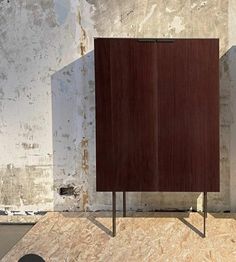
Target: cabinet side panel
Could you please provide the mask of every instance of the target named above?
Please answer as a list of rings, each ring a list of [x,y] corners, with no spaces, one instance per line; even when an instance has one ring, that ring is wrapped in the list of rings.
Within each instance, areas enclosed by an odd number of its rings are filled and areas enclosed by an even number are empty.
[[[112,126],[111,103],[110,76],[110,46],[109,42],[102,39],[95,39],[95,92],[96,96],[95,100],[96,106],[96,191],[104,191],[109,188],[112,180],[113,164],[113,149],[112,132],[113,128]]]

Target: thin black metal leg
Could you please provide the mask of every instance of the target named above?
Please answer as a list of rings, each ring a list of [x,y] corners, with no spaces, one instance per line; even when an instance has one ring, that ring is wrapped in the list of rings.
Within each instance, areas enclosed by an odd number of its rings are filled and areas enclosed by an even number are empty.
[[[126,192],[123,192],[123,217],[126,217]]]
[[[113,237],[115,237],[116,233],[116,192],[112,192],[112,226],[113,230],[112,228]]]
[[[203,234],[205,238],[206,236],[206,225],[207,211],[207,192],[204,192],[203,201],[204,216],[204,231],[203,229],[204,232]]]

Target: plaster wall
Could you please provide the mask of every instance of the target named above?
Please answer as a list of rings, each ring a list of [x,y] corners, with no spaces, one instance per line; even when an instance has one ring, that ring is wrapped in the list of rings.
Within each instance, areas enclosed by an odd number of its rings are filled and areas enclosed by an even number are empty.
[[[137,1],[73,0],[0,0],[0,162],[0,210],[10,213],[14,211],[29,212],[52,210],[109,210],[111,206],[111,193],[95,193],[95,98],[93,38],[97,36],[118,37],[216,37],[220,39],[220,109],[221,189],[220,193],[209,193],[209,211],[236,211],[236,126],[235,122],[236,112],[236,32],[236,0],[181,1],[141,0]],[[131,210],[166,210],[201,209],[202,194],[198,193],[127,193],[127,208]],[[71,187],[69,196],[60,195],[60,188]],[[121,209],[121,194],[118,194],[117,205]]]

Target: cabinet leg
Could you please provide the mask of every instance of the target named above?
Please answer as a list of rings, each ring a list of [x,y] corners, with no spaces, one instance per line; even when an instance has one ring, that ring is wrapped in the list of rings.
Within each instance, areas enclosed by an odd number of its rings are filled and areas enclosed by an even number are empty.
[[[126,217],[126,192],[123,192],[123,217]]]
[[[207,211],[207,192],[204,192],[203,199],[203,203],[204,217],[204,223],[203,232],[203,236],[206,237],[206,225]]]
[[[112,232],[114,238],[116,234],[116,192],[112,192]]]

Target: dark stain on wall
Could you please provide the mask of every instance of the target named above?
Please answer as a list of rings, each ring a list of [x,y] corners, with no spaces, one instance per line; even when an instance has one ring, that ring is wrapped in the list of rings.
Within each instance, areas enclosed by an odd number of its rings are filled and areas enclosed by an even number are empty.
[[[34,149],[39,148],[39,144],[35,143],[24,143],[26,142],[22,143],[22,147],[26,150]]]
[[[75,191],[74,187],[70,186],[66,187],[61,187],[59,190],[59,194],[65,196],[69,196],[74,195]]]

